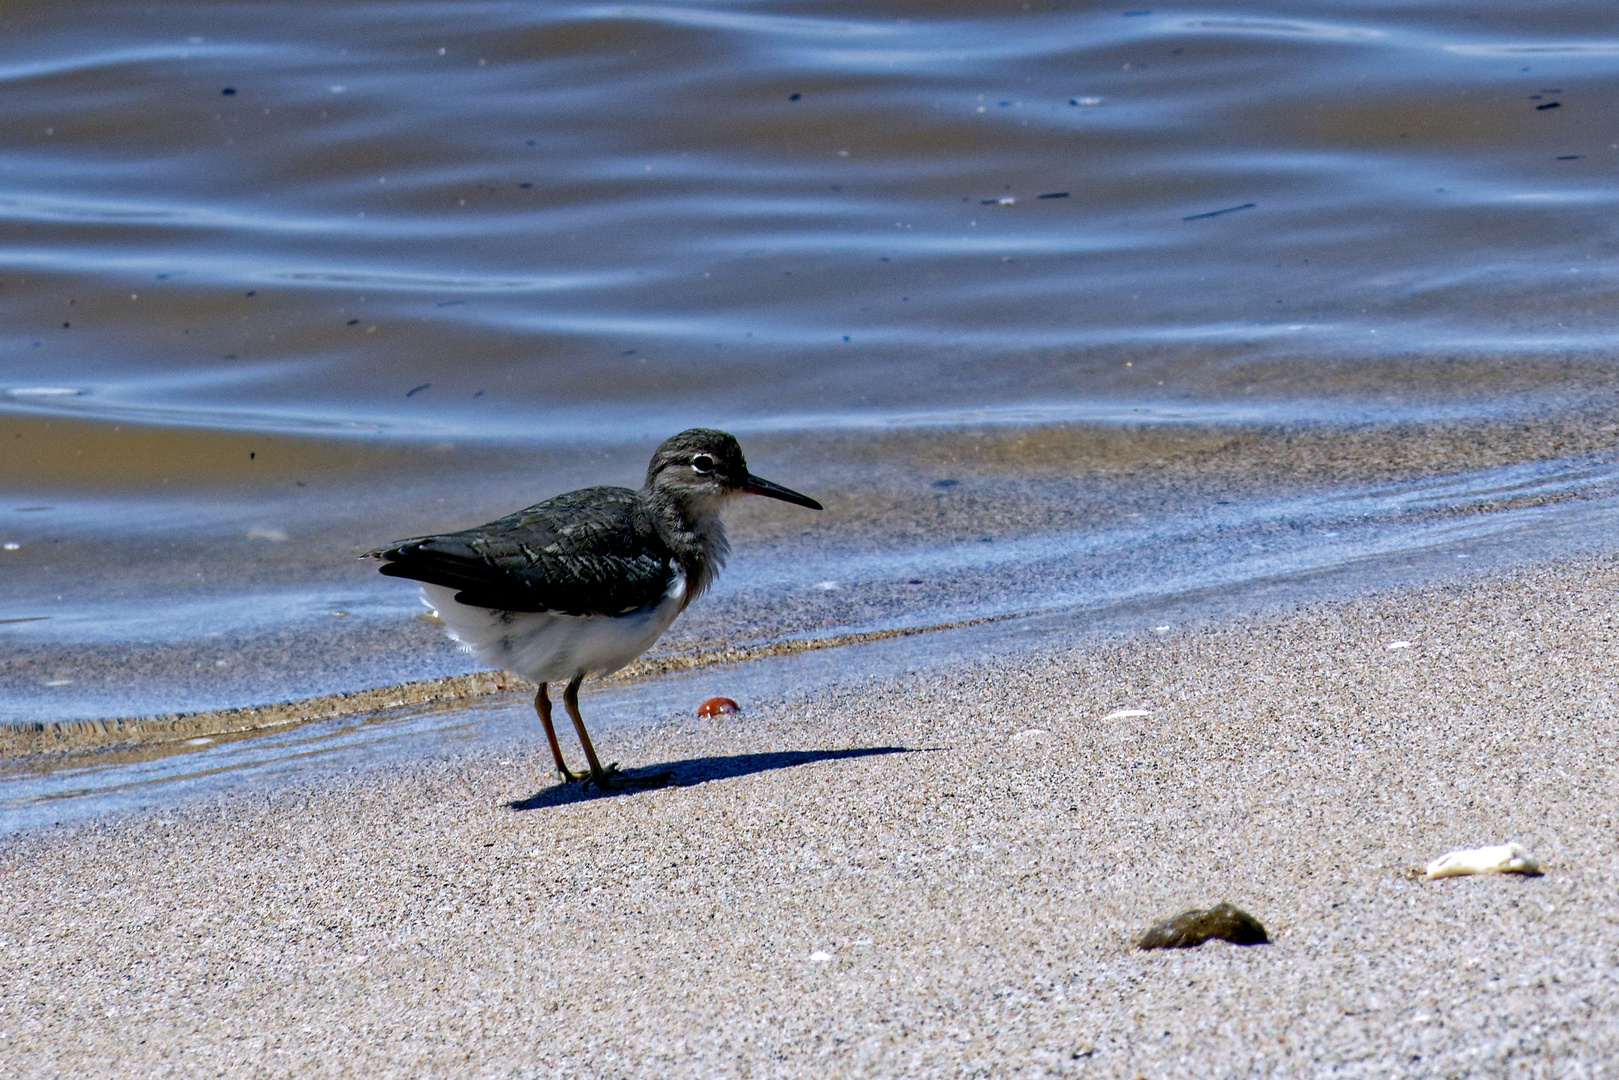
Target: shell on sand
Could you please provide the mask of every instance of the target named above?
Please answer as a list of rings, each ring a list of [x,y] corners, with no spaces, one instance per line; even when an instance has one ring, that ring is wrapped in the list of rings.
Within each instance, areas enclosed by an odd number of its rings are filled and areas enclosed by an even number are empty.
[[[1541,873],[1538,861],[1520,844],[1513,842],[1507,844],[1449,852],[1427,864],[1425,876],[1430,880],[1448,877],[1479,874],[1516,873],[1531,875]]]

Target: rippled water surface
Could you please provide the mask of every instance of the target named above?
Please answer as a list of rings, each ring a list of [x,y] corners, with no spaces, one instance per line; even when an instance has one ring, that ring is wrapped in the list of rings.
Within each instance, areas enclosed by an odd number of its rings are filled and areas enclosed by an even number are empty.
[[[0,9],[0,565],[0,720],[123,715],[247,703],[457,670],[467,664],[417,621],[414,596],[351,558],[394,536],[467,525],[580,483],[635,482],[653,442],[690,422],[736,429],[760,472],[843,505],[813,522],[765,511],[742,519],[734,576],[671,645],[1111,603],[1146,591],[1209,588],[1497,533],[1611,496],[1612,442],[1544,446],[1389,478],[1309,475],[1086,486],[1106,447],[1054,476],[1026,463],[963,470],[982,431],[1061,427],[1129,440],[1142,430],[1288,433],[1325,427],[1403,431],[1602,414],[1611,396],[1619,150],[1619,33],[1610,4],[1235,4],[1204,6],[984,3],[195,3],[90,5],[23,1]],[[941,453],[895,463],[877,452],[893,431],[936,431]]]

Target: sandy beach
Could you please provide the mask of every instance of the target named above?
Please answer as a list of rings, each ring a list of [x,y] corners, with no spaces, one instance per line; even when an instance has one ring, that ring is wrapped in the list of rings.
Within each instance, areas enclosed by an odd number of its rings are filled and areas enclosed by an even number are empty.
[[[12,838],[0,850],[0,940],[10,974],[0,989],[0,1064],[16,1076],[1255,1076],[1602,1075],[1619,1049],[1619,853],[1613,817],[1619,713],[1613,690],[1619,561],[1597,557],[1188,630],[1052,648],[647,730],[614,732],[608,753],[629,768],[673,766],[682,786],[606,797],[550,786],[542,739],[369,770]],[[1273,944],[1141,954],[1131,942],[1152,921],[1227,899],[1265,923]],[[1543,862],[1544,875],[1421,881],[1413,871],[1449,849],[1518,840]]]
[[[802,3],[405,5],[382,0],[84,6],[38,0],[6,6],[0,315],[0,1078],[247,1077],[1593,1077],[1619,1074],[1619,661],[1619,340],[1615,334],[1619,58],[1609,3],[1140,5]],[[822,505],[736,500],[724,572],[643,652],[581,698],[601,758],[675,783],[626,793],[557,784],[529,684],[483,666],[446,636],[445,605],[362,557],[405,539],[468,529],[581,487],[643,485],[658,445],[692,426],[735,435],[751,471]],[[1149,925],[1225,901],[1263,922],[1269,943],[1150,953],[1133,946]],[[1453,850],[1513,842],[1545,872],[1426,881],[1421,868]],[[609,586],[615,563],[589,551],[580,580]],[[629,612],[616,586],[568,610]],[[698,716],[712,695],[739,700],[739,715]]]

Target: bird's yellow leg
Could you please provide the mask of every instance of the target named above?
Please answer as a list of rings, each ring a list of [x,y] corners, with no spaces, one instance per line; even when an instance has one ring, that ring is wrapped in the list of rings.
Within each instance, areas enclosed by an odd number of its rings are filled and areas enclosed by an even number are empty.
[[[558,778],[566,782],[585,779],[588,773],[575,773],[568,769],[562,754],[552,721],[552,705],[547,693],[546,683],[540,683],[535,700],[535,709],[544,727],[550,748],[553,754]]]
[[[600,764],[580,713],[577,695],[583,676],[573,678],[564,692],[564,703],[575,726],[576,732],[586,754],[591,770],[589,781],[601,788],[634,786],[643,787],[660,786],[669,782],[673,772],[665,772],[643,777],[628,777],[620,773],[616,762],[610,764],[604,769]]]

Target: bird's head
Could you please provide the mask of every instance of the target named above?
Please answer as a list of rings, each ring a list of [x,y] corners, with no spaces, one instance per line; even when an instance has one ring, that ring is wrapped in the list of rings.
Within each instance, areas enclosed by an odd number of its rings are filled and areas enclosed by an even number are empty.
[[[649,465],[646,486],[647,492],[669,497],[694,517],[717,509],[723,501],[733,496],[745,494],[761,495],[817,510],[823,508],[816,500],[749,473],[739,442],[728,433],[711,429],[693,428],[673,436],[658,447]]]

